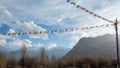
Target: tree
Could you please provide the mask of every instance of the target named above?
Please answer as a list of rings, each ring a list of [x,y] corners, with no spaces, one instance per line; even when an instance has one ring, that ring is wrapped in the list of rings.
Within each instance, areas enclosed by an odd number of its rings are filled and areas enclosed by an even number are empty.
[[[26,43],[23,43],[23,46],[21,50],[21,56],[22,54],[20,61],[20,65],[23,67],[21,68],[25,68],[25,62],[26,52],[27,48],[26,47]]]
[[[49,64],[49,61],[48,56],[44,47],[43,46],[40,50],[40,64],[45,66],[45,65]]]
[[[5,56],[0,54],[0,68],[5,68],[7,63]]]
[[[56,58],[54,54],[53,54],[51,58],[51,65],[50,63],[51,68],[57,68],[57,64],[59,63],[56,62]]]
[[[10,57],[7,61],[7,67],[5,68],[16,68],[18,65],[17,59],[15,57],[13,52],[11,52],[11,59]]]
[[[100,58],[98,61],[99,67],[105,67],[110,68],[112,64],[111,60],[108,58]]]

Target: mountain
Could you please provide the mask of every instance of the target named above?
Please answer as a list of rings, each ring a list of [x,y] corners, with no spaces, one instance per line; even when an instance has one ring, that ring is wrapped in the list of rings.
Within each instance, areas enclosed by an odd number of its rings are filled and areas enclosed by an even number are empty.
[[[67,54],[70,50],[70,48],[58,47],[53,47],[55,48],[47,49],[48,48],[45,49],[48,56],[49,57],[51,57],[53,54],[56,58],[60,58]],[[4,54],[5,56],[9,58],[10,56],[11,58],[11,52],[16,58],[20,58],[21,56],[21,49],[13,51],[14,50],[12,50],[8,47],[4,46],[0,46],[0,54]],[[31,47],[27,47],[27,49],[26,54],[30,56],[39,56],[40,54],[41,49],[40,51],[41,48],[38,48],[34,47],[36,48]]]
[[[69,57],[73,57],[77,56],[84,57],[90,57],[103,58],[103,57],[106,58],[115,58],[116,56],[116,49],[115,51],[116,47],[115,35],[111,35],[107,34],[108,35],[105,35],[93,38],[89,37],[87,38],[83,38],[79,40],[77,44],[73,47],[74,48],[70,50],[64,57],[64,58]],[[120,38],[119,36],[119,40],[120,41]],[[119,44],[120,44],[120,42],[119,41]]]

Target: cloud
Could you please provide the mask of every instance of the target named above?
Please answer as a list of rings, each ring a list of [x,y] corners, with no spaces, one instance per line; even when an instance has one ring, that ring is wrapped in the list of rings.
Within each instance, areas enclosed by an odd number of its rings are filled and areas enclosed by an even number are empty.
[[[1,41],[0,42],[1,44],[0,45],[6,47],[7,47],[12,50],[14,51],[17,50],[21,49],[24,45],[28,48],[28,47],[32,47],[32,44],[30,43],[23,43],[27,40],[27,41],[31,41],[27,39],[24,40],[17,39],[15,40],[10,41],[12,42],[7,42],[7,39],[0,39]]]
[[[6,7],[0,6],[0,25],[4,23],[8,22],[13,19],[13,15],[8,11]]]
[[[17,0],[13,0],[9,2],[5,1],[2,2],[4,6],[12,8],[16,8],[16,10],[20,10],[19,9],[25,12],[18,12],[22,14],[20,15],[25,15],[27,13],[35,18],[39,19],[43,19],[49,22],[43,23],[41,24],[45,24],[45,25],[47,24],[58,25],[64,26],[62,25],[67,25],[71,26],[67,23],[65,23],[67,18],[74,20],[73,23],[81,25],[83,25],[83,23],[87,24],[94,22],[95,22],[95,23],[99,21],[99,20],[98,18],[96,22],[95,18],[91,19],[91,16],[87,13],[86,13],[83,11],[79,9],[77,9],[71,5],[65,2],[67,1],[63,0],[54,0],[52,1],[46,0],[42,1],[42,0],[37,1],[39,0],[32,1],[24,0],[20,1],[22,0],[15,1]],[[99,12],[102,12],[100,11],[110,7],[116,5],[119,0],[114,1],[110,0],[104,0],[106,1],[102,0],[101,1],[91,0],[85,0],[81,1],[75,0],[74,1],[83,6],[89,9],[94,11],[99,14]],[[36,23],[40,24],[41,22],[38,23],[37,21]],[[50,2],[47,4],[45,3]],[[29,3],[29,7],[28,5]],[[36,5],[37,3],[37,7]],[[32,13],[31,11],[32,9]],[[16,14],[18,14],[17,12]],[[80,23],[81,21],[82,23]],[[112,5],[111,4],[112,2]],[[7,6],[8,5],[10,6]]]
[[[113,5],[104,9],[100,12],[99,11],[100,14],[105,16],[110,19],[114,21],[116,18],[117,16],[119,19],[120,15],[120,11],[119,13],[120,8],[117,6],[120,6],[120,4],[118,3],[117,3]]]
[[[24,40],[29,44],[30,44],[32,43],[33,42],[27,39]]]
[[[0,45],[3,45],[1,46],[6,45],[6,40],[4,39],[0,39]]]
[[[14,24],[10,23],[5,23],[13,29],[18,31],[19,32],[36,32],[37,30],[37,32],[41,31],[45,31],[47,30],[43,28],[34,23],[33,21],[25,22],[16,21]],[[44,35],[29,35],[30,38],[41,38],[45,40],[47,40],[48,39],[48,35],[46,34]]]
[[[71,48],[71,49],[75,46],[76,42],[70,42],[69,44],[69,48]]]
[[[34,46],[32,46],[34,50],[37,50],[41,48],[45,48],[47,50],[52,50],[53,48],[57,48],[58,47],[56,43],[49,43],[46,45],[42,43],[36,43],[32,44]]]
[[[27,43],[26,42],[26,47],[31,47],[32,45],[32,41],[31,41],[28,39],[21,39],[17,36],[12,37],[14,36],[6,36],[1,34],[0,37],[0,45],[5,47],[9,47],[9,49],[13,50],[17,50],[21,48],[22,47],[24,42],[26,41]],[[14,33],[16,31],[12,29],[9,29],[7,33],[12,33],[10,32]]]
[[[31,47],[32,45],[31,46],[31,41],[27,39],[23,40],[19,40],[15,39],[17,40],[9,43],[10,46],[12,46],[16,47],[14,46],[19,47],[23,47],[21,46],[26,45],[26,47]],[[30,43],[29,44],[29,42],[30,42]]]
[[[24,21],[22,22],[16,19],[16,17],[14,15],[17,13],[13,14],[5,7],[0,7],[0,14],[1,12],[0,18],[0,22],[3,22],[0,24],[4,24],[3,23],[7,25],[12,29],[15,31],[19,32],[19,30],[23,32],[24,30],[24,32],[37,31],[45,31],[45,29],[41,27],[34,23],[36,22],[32,21],[27,21],[29,22]],[[30,38],[41,38],[45,40],[49,38],[48,37],[47,35],[42,36],[44,35],[38,35],[40,36],[36,35],[31,35]]]
[[[12,29],[9,29],[8,33],[14,33],[16,32]]]
[[[11,13],[4,7],[1,7],[0,5],[0,13],[2,13],[2,15],[0,17],[6,17],[6,16],[10,18],[12,18],[13,17]]]
[[[0,39],[4,37],[0,32]]]
[[[83,26],[81,27],[95,25],[99,25],[107,23],[109,23],[98,18],[93,17],[93,16],[88,13],[86,13],[83,11],[79,9],[80,10],[74,9],[76,7],[72,7],[72,8],[68,6],[69,8],[67,9],[76,10],[74,11],[69,11],[69,13],[72,13],[68,15],[71,17],[67,17],[66,14],[63,14],[63,17],[62,17],[58,19],[57,18],[57,22],[63,23],[62,24],[63,27],[71,26],[69,27],[74,26],[80,26],[78,27]],[[87,1],[78,1],[79,4],[89,9],[94,10],[95,13],[100,14],[100,15],[113,21],[113,19],[114,21],[116,17],[119,16],[120,12],[117,12],[120,10],[118,6],[120,6],[119,4],[120,2],[117,1],[115,2],[110,1],[110,3],[108,0],[103,2],[98,1],[94,2],[96,1],[91,1],[85,0]],[[80,38],[85,37],[95,37],[100,35],[109,34],[107,33],[112,34],[116,33],[114,31],[114,27],[112,28],[108,28],[104,27],[106,28],[90,29],[92,30],[83,31],[79,32],[81,31],[76,32],[70,33],[57,34],[57,36],[61,38],[70,40],[74,42],[74,41],[78,41]],[[69,20],[67,23],[66,19],[69,18]],[[87,5],[83,5],[86,3],[88,3]],[[99,4],[99,5],[97,8],[96,4],[97,5]],[[111,6],[111,2],[113,3]],[[71,21],[72,23],[72,24],[70,23]],[[102,3],[100,4],[98,3]],[[71,4],[70,6],[72,6]],[[100,8],[98,8],[99,6]],[[89,5],[91,6],[88,6]],[[77,25],[74,25],[75,24]]]
[[[57,47],[58,46],[54,43],[49,44],[46,48],[47,49],[49,50]]]
[[[70,32],[60,33],[56,33],[57,36],[62,39],[67,40],[74,42],[75,42],[79,41],[80,38],[85,37],[89,37],[90,35],[86,33],[88,32],[78,30],[79,31]]]
[[[23,22],[23,23],[19,21],[16,21],[16,24],[14,25],[15,27],[13,28],[18,29],[19,29],[23,31],[31,31],[44,30],[44,29],[37,25],[32,21],[27,22]]]
[[[112,27],[108,27],[96,28],[84,30],[79,30],[71,32],[59,33],[55,33],[55,35],[56,35],[60,38],[66,40],[70,41],[68,42],[68,44],[69,42],[68,47],[72,48],[81,38],[86,37],[94,37],[101,36],[105,34],[114,34],[115,33],[114,28],[114,26],[110,26]]]
[[[14,37],[1,34],[0,35],[0,40],[3,39],[15,39],[19,37],[15,36]],[[9,29],[7,33],[6,31],[6,34],[11,33],[15,33],[15,30],[11,29]]]
[[[45,24],[57,25],[65,27],[68,26],[73,26],[73,25],[75,26],[80,25],[78,26],[85,25],[87,24],[88,26],[90,22],[90,24],[95,24],[92,22],[99,23],[98,21],[105,22],[103,21],[102,21],[96,18],[92,18],[92,16],[79,9],[78,9],[67,3],[65,2],[67,1],[61,0],[56,0],[58,1],[54,0],[53,1],[45,0],[43,1],[39,0],[39,1],[37,0],[33,2],[34,1],[29,1],[27,0],[22,2],[24,3],[21,3],[21,1],[12,0],[12,2],[8,3],[9,6],[9,3],[12,8],[16,8],[16,10],[22,9],[21,10],[25,12],[21,12],[20,11],[21,15],[25,15],[27,13],[32,16],[38,19],[42,19],[47,21],[46,23],[38,22],[40,23],[36,22],[35,23],[39,24],[41,23],[47,25]],[[116,2],[120,2],[118,0],[114,1],[110,0],[109,2],[109,0],[103,1],[105,0],[99,1],[94,0],[90,1],[91,0],[79,1],[76,0],[74,1],[81,5],[86,7],[87,8],[91,10],[93,10],[97,13],[99,14],[100,12],[104,12],[100,10],[106,10],[104,9],[109,8],[114,5],[116,5]],[[69,19],[71,21],[72,19],[72,23],[70,22],[66,22],[66,19]],[[111,5],[111,1],[114,4],[112,5]],[[4,1],[4,4],[6,4],[6,1]],[[97,5],[99,4],[99,6],[98,7],[94,7],[97,6]],[[105,16],[103,14],[106,14],[104,13],[102,14],[101,15]],[[45,4],[48,2],[49,2],[49,4]],[[37,7],[36,4],[37,4],[39,5]],[[30,4],[28,7],[29,2]],[[15,5],[17,6],[12,6]],[[37,3],[41,3],[39,4]],[[32,9],[32,13],[31,11]],[[106,15],[108,15],[107,13]],[[85,5],[86,4],[88,5]],[[53,8],[50,8],[51,7]],[[102,8],[99,8],[100,7]]]
[[[40,47],[46,46],[40,42],[38,43],[31,44],[33,45],[33,47],[41,48]]]

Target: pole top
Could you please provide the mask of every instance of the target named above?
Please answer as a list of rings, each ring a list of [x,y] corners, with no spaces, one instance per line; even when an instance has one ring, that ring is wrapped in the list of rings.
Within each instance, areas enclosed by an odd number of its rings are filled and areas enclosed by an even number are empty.
[[[114,25],[118,25],[118,21],[116,16],[116,20],[114,24]]]

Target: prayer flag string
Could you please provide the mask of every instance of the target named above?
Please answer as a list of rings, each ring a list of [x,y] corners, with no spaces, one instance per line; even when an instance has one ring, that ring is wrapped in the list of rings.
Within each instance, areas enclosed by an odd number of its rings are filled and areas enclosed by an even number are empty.
[[[51,33],[64,32],[71,32],[79,30],[86,30],[96,28],[107,27],[114,26],[114,24],[104,24],[106,25],[93,26],[86,27],[82,27],[78,28],[79,27],[71,28],[62,29],[56,30],[58,29],[54,30],[48,30],[44,31],[32,32],[22,32],[8,33],[1,33],[0,35],[7,36],[13,36],[26,35],[32,35],[45,34]]]
[[[73,5],[77,8],[79,8],[88,13],[94,16],[95,17],[97,17],[103,20],[107,21],[111,23],[113,23],[113,21],[108,20],[108,19],[101,16],[85,8],[70,0],[65,1]]]

